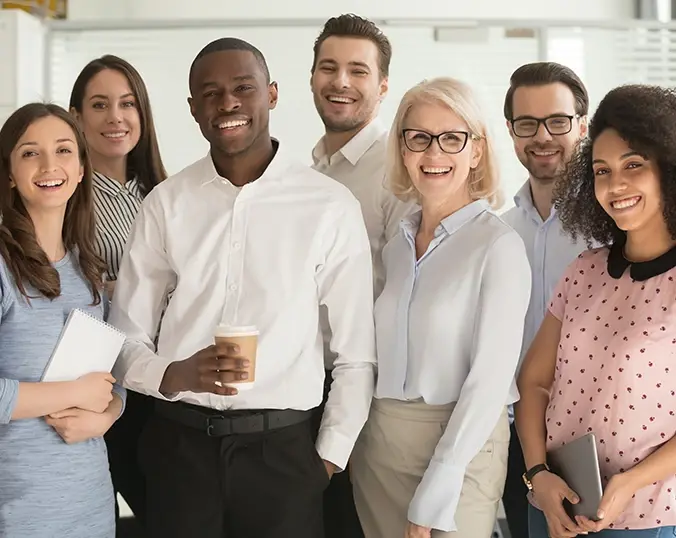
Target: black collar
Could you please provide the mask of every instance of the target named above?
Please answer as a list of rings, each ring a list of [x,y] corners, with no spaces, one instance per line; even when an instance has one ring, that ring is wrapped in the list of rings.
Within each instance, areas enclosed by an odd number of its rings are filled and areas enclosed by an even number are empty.
[[[636,281],[644,281],[664,273],[676,267],[676,246],[655,259],[642,262],[631,262],[625,258],[623,252],[626,241],[626,237],[610,246],[607,264],[608,274],[615,279],[620,279],[629,266],[631,278]]]

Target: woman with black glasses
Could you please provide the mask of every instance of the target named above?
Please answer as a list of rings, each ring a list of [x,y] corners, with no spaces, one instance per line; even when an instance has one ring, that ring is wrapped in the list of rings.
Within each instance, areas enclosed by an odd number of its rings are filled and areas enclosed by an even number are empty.
[[[522,239],[491,210],[499,204],[497,170],[491,142],[486,135],[486,124],[469,88],[456,80],[442,78],[424,82],[409,90],[400,104],[390,135],[388,161],[390,186],[398,198],[420,202],[421,210],[402,222],[401,230],[384,249],[385,287],[376,303],[375,314],[379,374],[371,415],[356,446],[351,461],[356,504],[366,538],[428,538],[433,537],[490,538],[505,480],[509,439],[507,407],[518,399],[514,378],[520,352],[524,321],[530,294],[530,269]]]

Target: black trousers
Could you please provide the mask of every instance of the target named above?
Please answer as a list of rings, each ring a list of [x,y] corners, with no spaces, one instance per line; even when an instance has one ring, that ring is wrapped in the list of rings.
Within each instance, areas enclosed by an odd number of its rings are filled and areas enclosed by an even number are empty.
[[[109,463],[114,491],[121,494],[134,514],[138,522],[142,525],[145,519],[145,480],[138,463],[138,456],[139,438],[151,412],[154,399],[138,393],[128,390],[125,411],[115,424],[111,427],[104,437],[107,445]],[[120,517],[116,502],[116,519]]]
[[[528,538],[528,504],[527,495],[528,491],[523,481],[522,476],[526,470],[522,451],[515,425],[512,424],[509,450],[507,476],[503,498],[503,503],[510,533],[512,538]]]
[[[140,461],[146,476],[147,498],[147,534],[149,538],[323,538],[322,517],[322,494],[329,481],[325,467],[315,448],[310,419],[291,426],[254,433],[211,437],[203,430],[194,429],[154,413],[141,436]]]
[[[324,493],[323,503],[324,523],[325,538],[364,538],[364,536],[354,503],[353,490],[348,471],[335,474]],[[327,370],[325,380],[323,404],[314,410],[313,421],[313,427],[315,438],[318,433],[331,382],[331,372]]]

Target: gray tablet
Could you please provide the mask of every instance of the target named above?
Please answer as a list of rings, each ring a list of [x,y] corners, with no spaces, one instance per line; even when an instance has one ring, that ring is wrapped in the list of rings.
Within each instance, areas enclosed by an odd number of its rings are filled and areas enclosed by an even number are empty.
[[[594,521],[598,520],[597,513],[603,493],[598,456],[595,437],[593,433],[589,433],[548,453],[547,457],[549,466],[552,471],[561,477],[580,498],[580,502],[576,506],[564,500],[564,506],[569,516],[583,515]]]

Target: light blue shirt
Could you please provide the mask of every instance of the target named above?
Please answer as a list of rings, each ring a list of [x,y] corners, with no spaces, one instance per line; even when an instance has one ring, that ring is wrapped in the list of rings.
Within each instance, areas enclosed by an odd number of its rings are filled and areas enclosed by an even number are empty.
[[[551,295],[554,289],[568,265],[582,252],[588,249],[583,240],[573,241],[563,230],[555,208],[551,209],[549,216],[544,222],[534,205],[530,185],[528,180],[517,193],[514,198],[516,206],[501,216],[521,237],[525,245],[532,272],[532,282],[531,297],[525,324],[521,357],[522,361],[536,335],[548,309]]]
[[[104,438],[99,437],[68,445],[43,418],[11,420],[18,398],[20,381],[34,383],[40,381],[69,314],[76,307],[99,319],[103,318],[103,304],[93,305],[89,283],[83,278],[76,253],[68,253],[62,260],[54,264],[61,286],[61,294],[53,300],[40,295],[35,289],[27,285],[30,303],[20,292],[4,258],[0,255],[0,536],[16,538],[51,538],[57,536],[73,538],[113,538],[115,534],[114,496]],[[116,384],[114,390],[124,402],[127,392]]]
[[[375,311],[378,366],[376,397],[403,400],[423,399],[428,404],[439,405],[457,402],[447,427],[409,507],[409,521],[443,531],[455,531],[454,517],[467,466],[490,437],[504,408],[518,399],[514,376],[519,359],[524,321],[530,294],[530,268],[523,243],[518,234],[493,213],[484,201],[476,201],[444,219],[435,232],[435,237],[422,257],[416,261],[415,238],[421,219],[421,211],[402,221],[401,230],[384,248],[385,288],[376,303]]]

